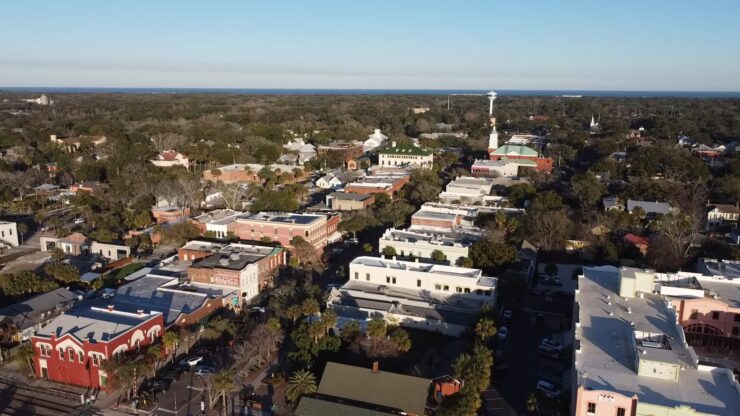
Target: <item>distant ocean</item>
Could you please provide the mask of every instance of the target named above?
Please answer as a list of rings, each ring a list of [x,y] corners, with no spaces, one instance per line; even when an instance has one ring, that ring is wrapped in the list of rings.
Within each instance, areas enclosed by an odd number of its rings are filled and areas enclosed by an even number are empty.
[[[486,94],[488,90],[418,89],[268,89],[246,88],[98,88],[76,87],[0,87],[0,92],[57,93],[94,93],[177,94],[210,93],[238,94],[277,95],[440,95],[445,96],[449,94]],[[627,91],[605,90],[507,90],[495,90],[499,96],[543,96],[547,97],[560,96],[609,97],[634,97],[653,98],[666,97],[689,98],[740,98],[740,92],[694,91]]]

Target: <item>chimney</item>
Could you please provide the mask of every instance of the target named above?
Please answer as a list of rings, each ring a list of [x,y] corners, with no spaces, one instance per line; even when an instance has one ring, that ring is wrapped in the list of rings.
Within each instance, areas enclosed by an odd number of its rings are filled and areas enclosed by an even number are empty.
[[[372,372],[375,373],[379,373],[379,363],[378,361],[374,361],[372,365]]]
[[[110,312],[114,311],[114,305],[110,304],[107,306],[107,310]]]
[[[138,316],[143,316],[144,314],[144,310],[142,309],[138,309],[137,312]]]

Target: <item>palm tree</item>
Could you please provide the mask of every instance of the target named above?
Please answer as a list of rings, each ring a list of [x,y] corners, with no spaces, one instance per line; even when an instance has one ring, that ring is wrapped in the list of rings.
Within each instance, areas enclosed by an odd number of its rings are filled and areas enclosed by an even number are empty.
[[[526,402],[526,406],[527,410],[531,413],[535,413],[538,407],[538,401],[536,396],[534,393],[530,393],[528,397]]]
[[[479,320],[475,327],[475,332],[478,337],[480,341],[485,342],[489,338],[495,335],[497,331],[493,320],[485,318]]]
[[[304,394],[312,393],[317,390],[317,383],[314,374],[307,370],[301,370],[296,372],[290,377],[286,393],[288,399],[294,402]]]
[[[160,345],[153,345],[148,347],[146,353],[148,361],[152,364],[152,377],[154,377],[158,366],[160,361],[162,357],[162,349]]]
[[[29,343],[24,343],[19,346],[16,351],[14,358],[19,364],[28,366],[31,372],[34,372],[34,360],[35,352],[33,346]]]
[[[231,372],[226,370],[221,370],[213,377],[212,384],[212,389],[219,394],[222,398],[222,405],[225,415],[228,415],[227,401],[227,397],[228,393],[234,389],[235,385]]]
[[[171,354],[171,357],[174,363],[174,359],[177,346],[179,342],[179,338],[178,334],[172,331],[167,331],[162,338],[162,342],[166,349],[168,354]]]

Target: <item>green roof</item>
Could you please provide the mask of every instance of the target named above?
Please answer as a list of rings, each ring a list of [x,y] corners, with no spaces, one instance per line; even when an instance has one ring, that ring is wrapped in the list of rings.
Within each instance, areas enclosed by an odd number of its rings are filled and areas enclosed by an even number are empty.
[[[420,147],[409,145],[401,145],[403,146],[388,147],[379,152],[381,154],[389,154],[412,155],[427,156],[432,154],[432,152],[426,149]]]
[[[494,150],[491,154],[504,156],[508,155],[521,156],[528,156],[537,157],[538,153],[534,150],[524,145],[512,144],[506,144]]]
[[[422,378],[394,373],[379,371],[375,374],[370,368],[358,367],[329,362],[326,366],[318,389],[318,393],[397,409],[422,416],[425,411],[431,380]]]
[[[349,415],[356,416],[385,416],[395,414],[389,411],[383,411],[371,409],[343,402],[329,401],[332,400],[342,400],[335,398],[327,397],[327,399],[308,396],[303,396],[294,412],[296,416],[345,416]]]
[[[511,159],[504,157],[499,160],[506,162],[509,162],[516,163],[521,166],[535,166],[538,164],[535,162],[530,160],[524,159]]]

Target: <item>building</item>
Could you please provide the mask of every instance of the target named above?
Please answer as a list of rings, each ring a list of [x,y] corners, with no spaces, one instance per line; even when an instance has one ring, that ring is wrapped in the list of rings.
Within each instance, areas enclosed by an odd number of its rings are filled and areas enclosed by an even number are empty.
[[[524,145],[514,144],[506,144],[502,146],[494,149],[489,148],[489,159],[494,161],[499,160],[516,161],[520,163],[524,161],[529,161],[535,163],[534,169],[538,172],[550,173],[553,167],[553,160],[554,159],[542,156],[532,149]]]
[[[520,176],[520,167],[537,169],[537,163],[527,159],[512,159],[504,158],[497,160],[476,160],[471,167],[471,174],[473,177],[504,178],[515,178]]]
[[[478,215],[478,211],[475,207],[471,208],[454,205],[448,205],[432,203],[424,203],[417,212],[412,215],[411,220],[411,226],[418,228],[426,228],[446,230],[451,230],[461,228],[475,228],[475,221]]]
[[[37,377],[63,383],[106,390],[108,386],[108,375],[104,369],[105,362],[132,350],[143,348],[155,342],[164,332],[164,320],[161,312],[139,310],[133,313],[116,310],[114,306],[98,307],[81,304],[59,316],[30,338],[35,352],[34,365]]]
[[[302,182],[306,180],[308,176],[305,170],[297,166],[274,164],[270,165],[252,164],[232,164],[213,169],[203,171],[203,179],[207,181],[220,181],[226,184],[237,183],[262,183],[267,179],[262,177],[258,174],[266,167],[271,171],[273,175],[288,174],[284,176],[284,183],[291,183]]]
[[[78,152],[83,143],[88,143],[93,146],[96,147],[106,142],[107,138],[104,136],[83,136],[64,138],[58,138],[56,134],[52,134],[50,137],[50,141],[61,146],[66,152],[71,153]]]
[[[333,192],[326,196],[326,205],[331,209],[337,211],[355,211],[370,208],[375,201],[374,195],[370,194],[361,194],[345,192]]]
[[[610,196],[602,198],[602,203],[605,211],[620,211],[624,210],[624,206],[620,202],[619,197],[615,195]]]
[[[364,146],[362,142],[356,141],[351,142],[341,141],[334,141],[326,145],[319,145],[317,149],[319,156],[324,156],[338,159],[346,163],[351,160],[355,160],[364,155]]]
[[[219,209],[213,211],[207,212],[192,219],[191,222],[195,224],[202,234],[207,234],[214,237],[223,239],[231,237],[236,237],[237,233],[236,217],[246,214],[242,212],[229,209]]]
[[[315,181],[315,186],[322,189],[337,189],[343,186],[343,182],[337,177],[331,174],[328,174],[323,176]]]
[[[723,204],[708,204],[707,221],[707,229],[715,229],[725,224],[737,225],[740,217],[740,209],[737,203],[735,205]]]
[[[183,208],[175,206],[163,206],[161,207],[153,207],[151,211],[153,216],[155,220],[158,224],[169,223],[180,221],[190,218],[190,208],[188,207]]]
[[[99,255],[110,260],[114,261],[126,258],[131,255],[131,248],[122,243],[104,243],[92,240],[81,233],[76,232],[64,237],[59,237],[47,235],[40,236],[40,247],[42,252],[50,251],[56,248],[61,249],[65,254],[73,256],[84,255]]]
[[[14,222],[0,221],[0,247],[5,246],[16,247],[20,245],[17,223]]]
[[[522,133],[515,133],[517,134],[512,134],[507,143],[510,144],[529,145],[534,143],[536,145],[542,145],[545,141],[544,137],[532,134]]]
[[[437,332],[452,336],[459,336],[476,321],[481,307],[494,307],[497,284],[497,278],[483,276],[481,270],[460,267],[367,257],[357,257],[350,263],[349,281],[340,288],[331,290],[327,303],[338,315],[338,328],[350,321],[357,321],[364,327],[372,318],[381,317],[402,326]]]
[[[344,188],[344,192],[363,194],[385,194],[393,198],[398,191],[409,182],[411,177],[408,173],[393,173],[389,174],[375,174],[363,177],[356,181],[347,184]]]
[[[248,302],[255,298],[263,288],[272,285],[272,277],[278,269],[286,264],[286,258],[284,250],[279,247],[264,246],[236,243],[219,247],[198,241],[189,243],[178,251],[178,256],[184,256],[186,260],[191,256],[192,263],[188,269],[188,277],[190,282],[238,290],[241,302]],[[201,251],[193,256],[192,251]],[[204,255],[200,254],[207,250],[209,252]]]
[[[426,414],[426,405],[432,389],[432,381],[428,379],[381,371],[377,362],[373,363],[373,369],[328,362],[325,368],[316,393],[302,396],[294,414],[298,416],[317,416],[340,415],[374,416],[395,415],[422,416]]]
[[[433,165],[433,153],[426,149],[411,145],[405,145],[397,146],[395,140],[390,146],[384,149],[379,152],[379,165],[382,167],[399,167],[422,168],[431,168]]]
[[[639,236],[632,233],[628,233],[621,238],[626,242],[636,247],[643,255],[647,254],[649,247],[649,241],[647,238]]]
[[[740,387],[735,380],[731,370],[701,364],[693,348],[689,346],[677,318],[680,312],[668,299],[643,286],[643,271],[605,267],[584,268],[583,275],[579,276],[574,313],[574,364],[572,394],[572,414],[577,416],[598,415],[642,416],[657,415],[675,416],[684,415],[735,415],[740,407]]]
[[[386,247],[392,247],[400,258],[417,258],[431,260],[433,252],[439,251],[444,254],[448,263],[454,265],[461,258],[468,257],[470,248],[475,242],[481,240],[481,233],[468,233],[455,229],[448,231],[429,229],[416,229],[412,227],[406,230],[391,228],[386,230],[379,240],[379,250],[381,254]]]
[[[305,143],[303,139],[299,137],[283,145],[283,148],[289,151],[297,156],[296,163],[302,166],[304,163],[314,159],[317,154],[316,147],[311,144]]]
[[[79,295],[64,288],[58,288],[51,291],[34,296],[30,298],[0,309],[0,344],[6,345],[19,343],[27,340],[40,329],[45,326],[56,316],[70,308],[80,300]]]
[[[152,159],[149,160],[149,162],[158,167],[166,167],[181,166],[185,168],[185,169],[189,169],[189,160],[187,156],[174,150],[167,150],[159,153]]]
[[[99,182],[95,181],[83,181],[70,185],[69,190],[72,193],[76,194],[80,192],[84,192],[88,193],[92,195],[99,195],[104,191],[105,185]]]
[[[629,199],[627,202],[627,211],[632,213],[635,208],[640,208],[645,213],[649,215],[657,215],[655,214],[667,215],[673,213],[675,210],[670,204],[663,202],[642,201]]]
[[[380,129],[374,129],[374,132],[368,136],[368,139],[363,142],[363,152],[367,153],[372,152],[384,145],[388,138],[388,137],[383,134]]]
[[[702,144],[692,148],[692,154],[703,159],[712,159],[717,158],[723,155],[726,150],[726,146],[722,145],[716,147],[712,147]]]
[[[291,240],[295,237],[300,237],[312,244],[318,250],[322,250],[327,244],[327,237],[334,231],[330,231],[327,217],[319,214],[303,214],[272,212],[263,212],[250,215],[237,216],[237,234],[240,239],[256,241],[264,240],[275,241],[286,247],[291,247]]]
[[[461,176],[456,178],[447,185],[444,191],[439,194],[440,202],[447,204],[455,203],[462,204],[471,204],[486,205],[491,199],[491,194],[493,186],[492,182],[486,178],[470,177]]]

